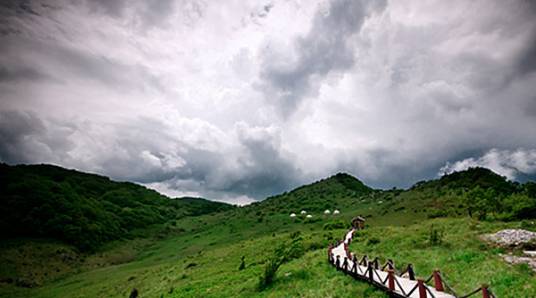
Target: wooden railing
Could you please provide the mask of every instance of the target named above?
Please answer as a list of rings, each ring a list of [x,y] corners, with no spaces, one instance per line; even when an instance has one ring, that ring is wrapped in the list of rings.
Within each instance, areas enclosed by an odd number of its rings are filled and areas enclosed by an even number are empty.
[[[434,270],[430,276],[426,279],[416,278],[413,266],[409,263],[401,272],[396,268],[393,260],[389,259],[382,265],[377,257],[370,261],[366,254],[359,259],[356,254],[350,252],[348,247],[352,240],[353,236],[354,230],[350,230],[342,241],[328,247],[328,262],[339,270],[351,276],[355,279],[365,281],[389,293],[390,297],[413,298],[425,298],[429,297],[436,298],[467,298],[479,293],[485,298],[497,298],[490,289],[488,285],[483,285],[471,292],[465,295],[458,295],[447,282],[439,270]],[[433,286],[427,284],[433,281]]]

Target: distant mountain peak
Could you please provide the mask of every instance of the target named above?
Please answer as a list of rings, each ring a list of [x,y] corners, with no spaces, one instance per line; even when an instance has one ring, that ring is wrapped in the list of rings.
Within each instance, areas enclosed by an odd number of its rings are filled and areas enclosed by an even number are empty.
[[[342,184],[347,188],[355,191],[364,192],[368,192],[372,190],[373,189],[369,187],[357,178],[349,174],[342,172],[340,172],[328,178],[327,180],[332,179]]]
[[[451,188],[456,188],[469,189],[477,186],[483,188],[491,188],[500,193],[509,193],[513,191],[514,185],[503,176],[500,175],[487,168],[481,167],[472,167],[465,170],[453,172],[442,176],[442,177],[437,180],[423,181],[417,183],[411,188],[418,188],[435,187],[437,186]]]

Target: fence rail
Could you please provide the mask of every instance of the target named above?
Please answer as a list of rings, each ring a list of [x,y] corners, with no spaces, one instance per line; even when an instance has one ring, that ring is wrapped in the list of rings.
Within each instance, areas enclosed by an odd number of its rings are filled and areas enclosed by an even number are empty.
[[[339,270],[351,276],[355,279],[365,281],[389,293],[390,297],[405,298],[467,298],[480,293],[482,298],[496,298],[487,285],[483,284],[477,289],[465,295],[459,296],[446,281],[439,270],[434,270],[430,276],[426,279],[416,278],[413,266],[409,264],[401,271],[397,270],[394,261],[389,258],[382,266],[378,257],[370,261],[368,255],[363,255],[359,261],[357,255],[349,251],[348,247],[352,240],[355,229],[352,229],[346,234],[344,239],[328,247],[328,262]],[[433,286],[428,284],[433,281]]]

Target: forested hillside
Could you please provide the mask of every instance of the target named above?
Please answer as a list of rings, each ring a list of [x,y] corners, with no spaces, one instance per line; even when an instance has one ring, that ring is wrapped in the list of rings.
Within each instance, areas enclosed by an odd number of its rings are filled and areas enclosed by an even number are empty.
[[[0,233],[3,237],[31,237],[54,238],[76,246],[83,250],[93,250],[107,241],[130,237],[132,231],[186,216],[192,216],[232,209],[231,205],[195,198],[187,198],[171,199],[145,187],[133,183],[113,181],[106,177],[66,169],[49,165],[26,165],[12,166],[0,164]]]

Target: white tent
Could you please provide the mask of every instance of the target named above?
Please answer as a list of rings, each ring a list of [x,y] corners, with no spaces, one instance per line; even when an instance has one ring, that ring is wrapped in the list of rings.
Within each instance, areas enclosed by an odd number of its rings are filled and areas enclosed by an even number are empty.
[[[308,213],[304,210],[303,210],[300,212],[303,216],[303,214],[307,214]]]
[[[291,213],[290,216],[292,218],[296,217],[296,214],[295,213]]]
[[[326,209],[324,212],[324,214],[330,214],[331,213],[329,209]]]
[[[312,214],[311,216],[310,214],[305,217],[307,218],[312,218]]]
[[[340,213],[340,211],[338,210],[334,210],[333,214],[336,215]]]

